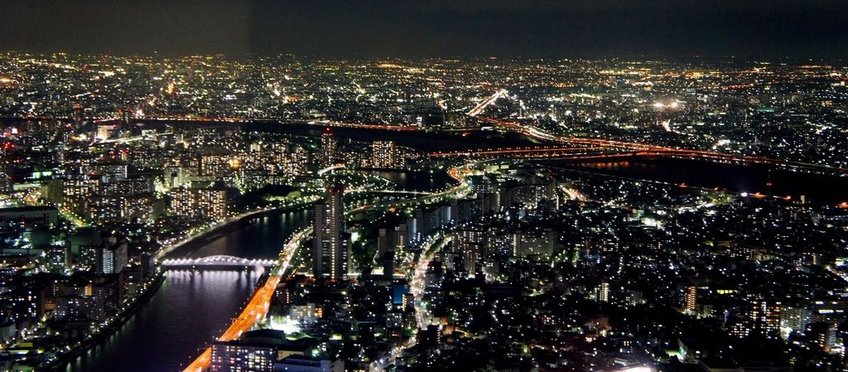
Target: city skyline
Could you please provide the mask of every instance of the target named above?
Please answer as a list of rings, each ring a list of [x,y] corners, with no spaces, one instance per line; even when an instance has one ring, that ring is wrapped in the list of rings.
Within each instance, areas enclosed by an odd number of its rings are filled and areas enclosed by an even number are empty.
[[[207,370],[414,371],[498,368],[590,370],[597,367],[650,371],[686,368],[843,366],[848,323],[842,311],[848,263],[848,177],[848,69],[840,65],[621,59],[439,59],[313,60],[292,56],[248,58],[35,54],[0,52],[0,160],[0,287],[0,350],[10,368],[77,368],[81,370]]]
[[[746,371],[848,371],[848,58],[848,3],[843,0],[467,0],[318,0],[34,1],[0,0],[0,371],[356,372],[507,371],[663,372]]]

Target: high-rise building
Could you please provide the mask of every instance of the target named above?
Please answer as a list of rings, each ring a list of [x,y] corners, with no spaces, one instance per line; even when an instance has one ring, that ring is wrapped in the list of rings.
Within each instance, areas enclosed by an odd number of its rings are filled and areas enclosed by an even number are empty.
[[[347,247],[344,237],[344,209],[342,198],[344,185],[334,185],[327,188],[325,200],[315,204],[314,217],[313,264],[313,274],[317,277],[327,277],[333,279],[340,279],[346,274],[347,264]]]
[[[202,218],[221,219],[226,218],[229,214],[229,190],[222,187],[213,187],[209,188],[176,188],[171,191],[171,210],[176,215],[189,218]]]
[[[599,287],[598,290],[598,301],[601,302],[609,302],[610,286],[611,285],[607,282],[602,282]]]
[[[128,262],[128,248],[126,242],[121,242],[108,240],[100,244],[92,245],[88,245],[80,247],[80,257],[79,261],[82,266],[101,274],[115,274],[121,272]]]
[[[471,276],[475,275],[477,267],[480,263],[481,258],[485,256],[485,247],[487,235],[483,229],[479,226],[472,226],[458,231],[454,235],[454,242],[457,252],[461,255],[463,268],[467,276]]]
[[[696,308],[697,304],[697,287],[693,286],[687,286],[686,288],[684,302],[684,311],[689,312],[694,312]]]
[[[394,142],[390,141],[374,141],[372,145],[372,166],[375,168],[393,168],[398,166],[398,152]]]
[[[323,168],[331,166],[335,164],[336,158],[336,140],[330,128],[326,128],[321,136],[321,147],[320,166]]]
[[[747,315],[752,322],[752,327],[768,337],[777,337],[779,333],[781,314],[781,302],[770,301],[757,297],[753,297],[749,299],[750,307]]]
[[[552,230],[547,230],[543,231],[531,231],[517,232],[512,235],[513,255],[517,257],[533,257],[546,258],[550,257],[553,253],[556,239]]]
[[[273,371],[277,353],[275,346],[269,345],[253,345],[236,342],[218,342],[212,345],[212,356],[211,371],[215,372],[220,371]]]
[[[105,247],[102,251],[102,259],[101,266],[98,267],[98,271],[108,274],[120,273],[127,264],[128,262],[128,248],[126,242],[119,242],[108,247]]]
[[[782,331],[784,330],[788,333],[794,331],[801,332],[806,328],[808,324],[812,323],[814,318],[814,312],[808,308],[788,306],[782,309],[781,314],[780,327]]]
[[[302,356],[313,346],[308,340],[302,339],[292,341],[286,339],[283,331],[268,329],[247,331],[237,340],[215,342],[212,346],[211,365],[211,372],[221,371],[232,372],[242,371],[246,372],[263,371],[280,371],[275,364],[281,359],[292,357]]]
[[[807,325],[804,333],[814,345],[818,347],[823,351],[827,352],[831,352],[837,344],[837,329],[834,323],[827,322],[818,322]]]
[[[13,183],[12,179],[7,172],[0,172],[0,192],[6,193],[12,191]]]

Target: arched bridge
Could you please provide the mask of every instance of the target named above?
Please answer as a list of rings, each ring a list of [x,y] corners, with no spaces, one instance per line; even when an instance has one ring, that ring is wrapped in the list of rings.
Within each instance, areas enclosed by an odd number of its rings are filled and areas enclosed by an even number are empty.
[[[226,255],[217,255],[198,258],[186,258],[168,259],[161,261],[161,265],[166,268],[206,267],[243,267],[262,266],[269,267],[276,264],[276,260],[272,259],[250,259]]]

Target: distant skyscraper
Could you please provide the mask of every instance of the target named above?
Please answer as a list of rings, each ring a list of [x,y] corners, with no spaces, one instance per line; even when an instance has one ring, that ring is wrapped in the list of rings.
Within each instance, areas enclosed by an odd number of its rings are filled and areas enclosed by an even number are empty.
[[[696,308],[697,304],[697,287],[693,286],[687,286],[685,293],[684,310],[688,312],[694,312]]]
[[[607,282],[602,282],[599,287],[598,290],[598,301],[601,302],[609,302],[609,300],[610,284]]]
[[[346,273],[347,246],[344,237],[344,209],[342,198],[344,186],[340,185],[333,185],[327,188],[325,200],[315,204],[314,217],[313,266],[313,272],[316,277],[328,277],[332,279],[341,279]]]
[[[374,168],[393,168],[397,166],[398,162],[398,156],[396,147],[394,142],[390,141],[374,141],[372,145],[373,156],[372,157],[372,163]]]
[[[779,335],[779,331],[782,307],[780,302],[773,301],[769,301],[759,297],[756,297],[748,300],[751,306],[748,315],[749,319],[753,322],[753,328],[758,330],[765,335],[771,338],[775,337]]]
[[[100,267],[99,265],[97,270],[107,274],[120,273],[127,264],[128,258],[127,244],[124,242],[120,242],[108,247],[102,249],[102,261]]]
[[[80,263],[100,274],[116,274],[121,272],[128,262],[128,257],[127,242],[121,242],[113,241],[111,242],[104,242],[100,244],[88,245],[80,247]]]
[[[224,187],[212,187],[208,188],[176,188],[171,191],[171,210],[176,215],[191,218],[210,218],[219,220],[225,218],[229,215],[230,203],[230,197],[229,190]]]
[[[321,147],[320,166],[323,168],[331,166],[335,163],[336,159],[336,140],[330,128],[326,128],[321,136]]]

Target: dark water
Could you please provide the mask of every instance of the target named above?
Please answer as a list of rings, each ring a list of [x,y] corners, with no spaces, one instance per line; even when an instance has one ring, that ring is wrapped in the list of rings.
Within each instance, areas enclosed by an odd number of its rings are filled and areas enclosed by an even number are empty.
[[[462,150],[480,148],[512,147],[531,146],[539,142],[523,135],[514,133],[501,133],[490,131],[440,132],[429,132],[419,131],[409,132],[356,128],[334,127],[331,129],[337,138],[347,138],[359,141],[389,140],[395,142],[399,145],[415,148],[421,151],[437,151]],[[292,123],[279,124],[255,123],[247,123],[241,126],[244,130],[253,131],[274,132],[310,136],[319,136],[325,128],[321,126]]]
[[[176,270],[168,272],[166,281],[153,297],[116,333],[97,347],[68,366],[67,370],[99,372],[110,371],[174,371],[185,365],[198,354],[198,350],[219,335],[239,311],[252,292],[262,272],[260,268],[253,270],[212,270],[194,271]],[[292,232],[306,225],[309,221],[309,209],[265,217],[240,229],[230,231],[189,254],[194,257],[224,254],[252,258],[274,258]]]
[[[181,365],[186,365],[197,354],[200,347],[217,336],[227,324],[227,320],[235,315],[248,297],[261,274],[262,268],[249,271],[225,270],[184,271],[169,271],[165,282],[156,294],[119,331],[67,367],[68,371],[177,371]]]
[[[311,209],[307,208],[299,210],[289,211],[278,215],[270,215],[256,219],[253,223],[243,228],[225,232],[202,246],[178,251],[171,255],[182,257],[204,257],[218,255],[230,255],[245,258],[276,258],[283,244],[295,229],[305,226],[311,221],[310,217]]]
[[[68,366],[67,370],[96,372],[109,371],[174,371],[190,362],[207,343],[217,337],[239,311],[251,294],[263,270],[259,269],[250,271],[228,270],[210,270],[196,271],[176,270],[168,272],[166,281],[153,297],[116,333]],[[253,223],[226,231],[199,244],[187,246],[172,253],[171,257],[203,257],[215,255],[230,255],[247,258],[276,258],[283,244],[292,233],[311,222],[310,207],[257,218]],[[451,180],[444,172],[432,172],[375,171],[381,175],[397,183],[400,188],[411,190],[430,190],[442,187]]]
[[[452,184],[453,180],[446,172],[441,170],[425,171],[402,171],[381,170],[372,172],[377,175],[396,183],[399,189],[414,191],[432,191],[444,188]]]
[[[808,202],[819,204],[837,204],[848,200],[848,177],[826,176],[791,172],[758,165],[746,166],[691,160],[664,158],[643,158],[635,160],[582,163],[576,163],[564,161],[546,161],[541,163],[561,168],[582,170],[618,176],[666,182],[706,188],[715,188],[735,192],[759,193],[783,197],[788,196],[797,201],[803,195]]]

